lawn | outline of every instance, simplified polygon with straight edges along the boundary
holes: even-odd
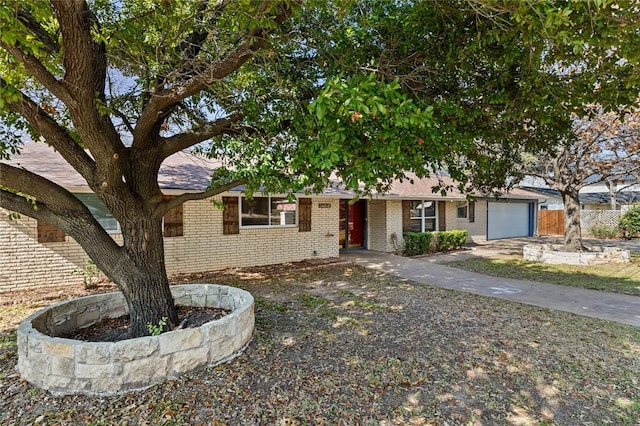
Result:
[[[611,292],[639,296],[640,292],[640,255],[636,254],[631,257],[631,263],[590,266],[560,265],[543,264],[524,260],[520,257],[492,258],[475,258],[447,263],[449,266],[499,277],[528,280]]]
[[[192,281],[226,283],[244,288],[256,295],[256,336],[244,354],[227,364],[202,369],[170,382],[128,395],[96,398],[81,396],[55,397],[32,387],[15,376],[15,338],[6,320],[0,347],[0,424],[181,424],[356,425],[442,424],[457,425],[512,425],[637,424],[640,419],[640,329],[501,300],[454,292],[343,264],[305,269],[286,267],[247,270],[180,278],[180,282]],[[28,313],[17,308],[15,301],[28,302],[16,296],[13,302],[0,303],[0,318],[6,318],[7,311]]]

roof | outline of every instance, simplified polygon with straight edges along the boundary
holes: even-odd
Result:
[[[64,160],[62,156],[46,143],[38,142],[28,142],[22,146],[19,154],[4,162],[21,167],[38,174],[66,188],[88,188],[88,184],[80,174]],[[159,172],[158,181],[161,189],[194,190],[203,190],[209,185],[212,172],[222,163],[211,159],[185,151],[181,151],[167,158],[162,164]],[[383,194],[376,194],[374,197],[388,199],[410,199],[441,198],[455,200],[464,200],[467,196],[458,190],[456,181],[445,175],[418,178],[415,174],[407,173],[405,180],[393,182],[389,191]],[[499,198],[536,200],[541,198],[539,194],[519,189],[512,189],[503,193]],[[329,197],[352,197],[356,195],[355,191],[344,189],[337,180],[335,185],[324,190],[322,195]],[[432,188],[439,185],[448,186],[447,194],[443,196]],[[476,194],[477,198],[490,198],[494,196]],[[233,191],[242,191],[244,187],[237,187]]]
[[[449,199],[466,199],[466,195],[458,189],[458,185],[451,177],[444,175],[434,175],[423,178],[418,178],[414,173],[406,173],[406,178],[402,181],[395,181],[388,192],[384,194],[385,198],[428,198],[433,197]],[[518,188],[511,189],[502,191],[499,197],[489,194],[472,194],[478,198],[522,199],[536,200],[541,198],[538,194]],[[439,186],[449,187],[444,196],[433,189]]]
[[[69,164],[64,160],[61,154],[45,143],[39,142],[27,142],[21,148],[19,154],[12,156],[9,161],[2,161],[14,166],[21,167],[38,174],[50,180],[63,187],[72,188],[88,187],[86,180]],[[212,172],[220,163],[210,159],[184,151],[181,151],[167,158],[162,164],[159,172],[158,183],[162,189],[203,190],[209,185]]]
[[[580,203],[591,204],[610,204],[610,195],[606,192],[587,192],[585,193],[579,193],[579,199]],[[621,191],[616,194],[616,201],[619,203],[627,203],[640,200],[640,191]],[[556,189],[551,188],[529,187],[524,187],[526,190],[539,193],[549,197],[562,198],[560,192]]]

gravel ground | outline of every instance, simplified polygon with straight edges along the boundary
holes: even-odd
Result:
[[[52,424],[133,425],[151,424],[254,425],[350,424],[483,425],[567,425],[640,424],[640,329],[514,303],[444,290],[344,264],[334,264],[321,267],[279,266],[176,277],[177,282],[211,282],[231,284],[250,290],[256,298],[256,330],[254,339],[243,355],[224,365],[202,369],[181,378],[134,394],[101,398],[78,396],[56,397],[28,385],[15,374],[16,352],[11,326],[41,302],[23,294],[0,300],[0,330],[0,424]]]

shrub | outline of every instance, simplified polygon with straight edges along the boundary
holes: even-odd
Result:
[[[427,253],[429,251],[432,239],[432,234],[427,232],[426,233],[416,232],[407,232],[403,234],[405,242],[404,254],[408,256],[413,256]]]
[[[427,232],[423,233],[417,232],[407,232],[403,234],[405,243],[404,254],[408,256],[412,256],[434,252],[445,252],[460,248],[466,241],[468,236],[468,232],[464,230],[447,231]]]
[[[452,230],[450,231],[443,231],[435,232],[434,236],[436,240],[435,245],[435,252],[447,252],[453,250],[458,249],[466,242],[468,235],[468,231],[464,230]]]
[[[619,238],[620,232],[618,228],[614,226],[600,225],[595,225],[590,228],[589,233],[596,238],[603,239],[615,239]]]
[[[640,204],[635,204],[626,212],[622,216],[620,220],[619,227],[622,238],[636,238],[640,237]]]

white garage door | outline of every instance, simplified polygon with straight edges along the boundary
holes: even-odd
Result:
[[[512,202],[508,203],[504,202],[488,202],[488,220],[487,239],[496,239],[516,237],[525,237],[530,235],[530,211],[528,203],[524,203]]]

